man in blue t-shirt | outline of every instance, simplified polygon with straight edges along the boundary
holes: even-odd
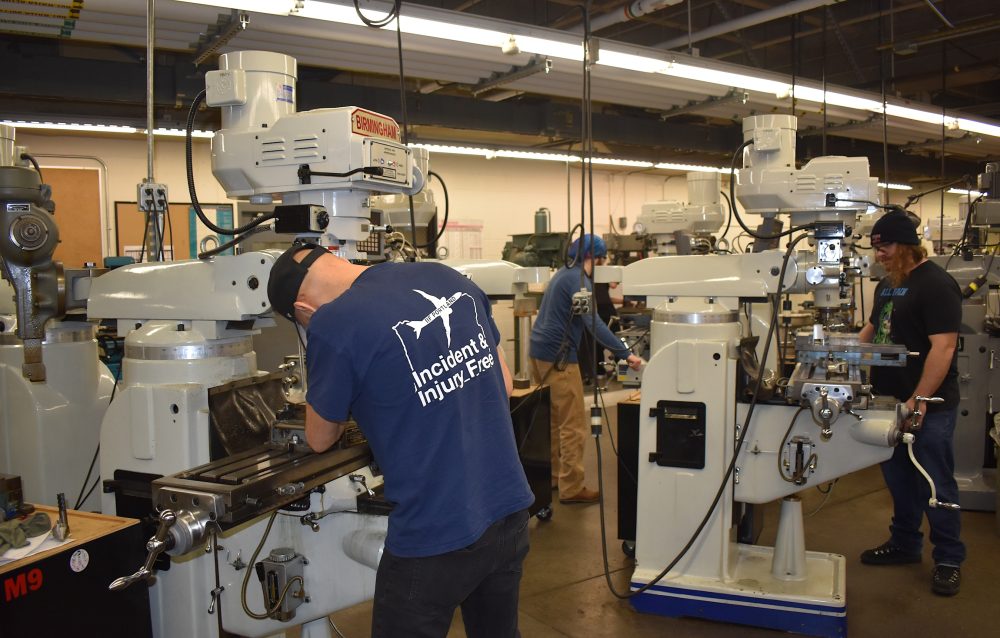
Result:
[[[475,284],[449,267],[433,263],[385,263],[367,267],[350,263],[313,244],[296,244],[275,261],[267,289],[274,310],[307,329],[306,440],[315,451],[325,451],[339,439],[350,416],[358,422],[385,477],[385,498],[393,504],[385,548],[377,571],[372,636],[445,636],[459,605],[469,637],[516,637],[518,593],[522,564],[528,550],[527,507],[534,501],[517,454],[508,401],[512,386],[487,297]]]
[[[586,233],[570,245],[567,256],[574,262],[571,266],[560,269],[547,285],[530,338],[530,353],[532,369],[536,382],[549,385],[551,405],[550,421],[552,448],[551,454],[553,487],[558,489],[561,504],[598,502],[600,493],[584,486],[583,451],[588,432],[588,421],[583,400],[583,385],[577,353],[577,345],[585,329],[595,335],[597,342],[636,369],[641,366],[641,359],[635,355],[614,335],[603,321],[590,315],[573,315],[573,295],[583,289],[592,290],[593,266],[602,264],[607,254],[606,245],[600,237]]]

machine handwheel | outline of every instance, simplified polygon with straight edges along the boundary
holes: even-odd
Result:
[[[546,506],[537,511],[535,515],[538,520],[543,521],[547,521],[551,519],[553,514],[552,507]]]
[[[622,550],[625,555],[630,558],[635,558],[635,552],[636,546],[634,541],[624,540],[622,543]]]

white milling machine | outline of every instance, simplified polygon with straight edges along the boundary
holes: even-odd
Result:
[[[60,236],[50,209],[50,190],[36,170],[20,159],[24,149],[15,145],[15,128],[0,124],[0,274],[0,390],[0,473],[20,475],[25,503],[56,505],[58,493],[66,493],[71,500],[84,493],[83,483],[96,448],[100,426],[115,381],[99,359],[95,325],[82,321],[63,320],[67,311],[81,306],[79,285],[92,275],[90,270],[70,270],[52,259]],[[97,508],[99,498],[95,492],[79,506],[85,509]]]
[[[812,249],[792,252],[783,264],[783,251],[773,250],[753,254],[657,257],[599,271],[599,280],[621,281],[625,295],[646,297],[654,312],[651,333],[651,358],[643,373],[639,428],[639,464],[635,570],[631,580],[633,606],[641,611],[673,616],[693,616],[823,636],[843,636],[846,631],[845,558],[837,554],[805,551],[800,501],[794,493],[888,459],[901,434],[895,401],[875,400],[861,376],[861,365],[904,365],[905,347],[858,344],[857,335],[841,331],[853,277],[866,274],[868,263],[852,251],[852,232],[867,204],[842,200],[872,200],[878,195],[865,158],[822,157],[795,169],[795,117],[770,115],[744,120],[745,151],[735,187],[737,197],[751,213],[789,215],[793,227],[807,226]],[[796,336],[797,365],[784,390],[766,382],[777,398],[750,404],[755,378],[740,386],[741,339],[753,334],[771,345],[759,367],[778,369],[776,344],[763,336],[775,307],[770,300],[779,293],[810,293],[815,301],[816,327]],[[739,544],[734,539],[734,509],[738,503],[763,504],[783,497],[776,548]],[[743,360],[764,356],[763,347],[745,342]],[[752,300],[753,323],[741,318],[742,304]]]
[[[652,201],[643,204],[638,218],[633,227],[635,234],[641,237],[649,235],[653,244],[653,253],[659,256],[681,254],[707,254],[715,249],[714,234],[725,224],[725,216],[720,201],[721,178],[717,172],[689,172],[686,177],[688,196],[688,203],[671,200]]]
[[[270,636],[303,621],[302,636],[329,636],[328,614],[371,598],[387,520],[377,504],[361,507],[381,484],[365,444],[314,454],[305,445],[301,419],[281,417],[271,432],[251,432],[245,441],[216,418],[216,402],[249,390],[247,413],[266,411],[254,402],[282,384],[296,386],[301,397],[301,374],[291,369],[268,375],[258,370],[250,336],[273,322],[266,293],[270,270],[278,252],[262,251],[198,261],[130,265],[93,280],[88,309],[91,318],[114,318],[126,339],[122,381],[101,429],[101,471],[105,480],[104,512],[130,515],[160,509],[159,528],[147,545],[150,554],[141,570],[112,584],[113,590],[149,580],[153,633],[156,637]],[[223,107],[222,128],[213,139],[213,171],[231,197],[265,203],[281,197],[284,214],[277,218],[278,231],[309,235],[346,258],[360,258],[371,230],[366,204],[373,191],[414,193],[424,182],[409,149],[398,142],[398,126],[389,118],[352,107],[295,113],[296,60],[280,54],[250,51],[222,55],[219,70],[206,74],[208,104]],[[161,568],[162,552],[171,556],[168,569]]]

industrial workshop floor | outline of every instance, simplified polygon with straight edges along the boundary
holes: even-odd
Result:
[[[1000,635],[994,606],[1000,581],[1000,537],[996,532],[995,513],[963,512],[963,536],[968,548],[961,593],[953,598],[941,598],[930,593],[930,547],[926,547],[922,564],[890,567],[862,566],[858,557],[861,551],[886,540],[890,501],[877,466],[842,478],[822,510],[805,521],[806,549],[844,554],[847,559],[848,624],[851,638],[892,636],[948,638],[967,636]],[[546,522],[531,520],[531,549],[524,567],[520,605],[520,631],[525,638],[583,637],[619,637],[764,638],[782,635],[774,631],[687,618],[679,619],[640,614],[608,592],[602,569],[600,519],[598,505],[560,505],[556,500],[552,519]],[[601,441],[605,463],[604,485],[609,554],[613,582],[619,591],[625,591],[633,563],[623,555],[617,535],[616,475],[609,437],[616,429],[612,426]],[[360,638],[370,635],[370,602],[339,612],[332,617],[345,638]],[[778,505],[773,503],[767,510],[761,544],[773,544]],[[585,460],[589,486],[596,486],[596,451],[589,441]],[[811,487],[803,493],[803,512],[812,512],[822,501],[823,496]],[[606,398],[612,420],[617,412],[610,405],[629,393],[611,391]],[[448,637],[465,637],[458,612]]]

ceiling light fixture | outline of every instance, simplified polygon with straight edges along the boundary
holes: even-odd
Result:
[[[289,15],[295,8],[298,0],[213,0],[209,1],[197,0],[178,0],[182,2],[197,4],[215,6],[225,8],[276,15]]]
[[[894,183],[888,183],[878,182],[878,186],[881,188],[891,190],[902,190],[906,191],[913,190],[912,186],[904,184]]]
[[[824,92],[819,88],[791,84],[780,80],[713,67],[710,63],[688,64],[676,62],[676,53],[668,61],[666,52],[642,55],[621,50],[613,42],[605,41],[601,45],[597,65],[643,73],[656,73],[731,88],[750,90],[785,97],[793,94],[796,99],[870,112],[939,126],[943,123],[946,128],[996,137],[1000,137],[1000,125],[943,115],[939,112],[890,103],[883,106],[881,100],[831,91]],[[521,52],[574,61],[582,61],[583,49],[577,35],[510,23],[510,31],[469,26],[449,21],[404,15],[399,18],[399,28],[404,33],[500,49],[514,37]],[[352,3],[312,0],[180,0],[190,3],[238,9],[362,26]],[[538,37],[543,32],[549,37]]]
[[[959,195],[964,196],[979,197],[983,195],[983,193],[979,191],[973,190],[968,190],[955,188],[951,188],[946,191],[946,193]]]
[[[570,163],[581,163],[581,156],[562,153],[550,153],[531,151],[500,149],[419,143],[412,143],[411,147],[425,149],[432,153],[478,156],[489,159],[502,158],[565,162]],[[596,166],[600,165],[681,171],[712,172],[726,173],[729,169],[674,163],[663,163],[655,164],[649,161],[620,158],[594,157],[591,162]]]
[[[26,129],[56,131],[83,132],[110,133],[131,135],[136,134],[146,135],[146,129],[122,125],[97,124],[89,123],[66,123],[2,120],[0,123],[18,129]],[[186,132],[182,129],[155,128],[153,132],[155,136],[170,137],[184,137]],[[210,138],[215,134],[211,131],[193,130],[192,137],[198,138]]]
[[[657,163],[654,168],[665,170],[669,170],[691,172],[706,172],[711,173],[715,172],[725,174],[730,172],[729,168],[716,167],[696,165],[690,165],[674,163],[665,163]]]

